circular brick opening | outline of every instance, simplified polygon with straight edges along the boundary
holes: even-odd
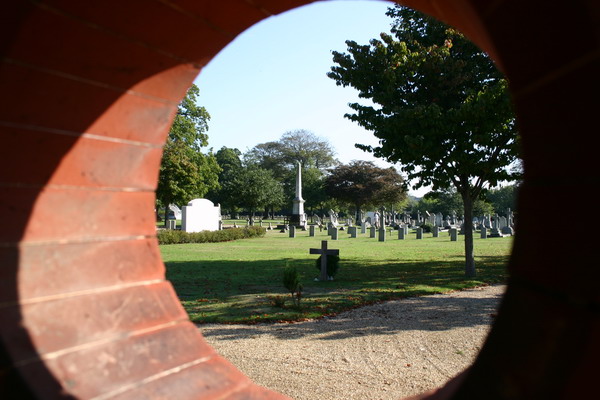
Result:
[[[3,139],[0,206],[6,227],[0,233],[0,338],[0,398],[81,398],[281,398],[253,384],[206,344],[195,326],[188,321],[170,284],[166,280],[155,237],[154,194],[162,146],[178,102],[201,68],[238,33],[264,18],[309,2],[301,1],[202,2],[184,0],[152,2],[105,1],[92,7],[81,2],[13,2],[2,7],[8,23],[2,25],[0,84],[4,93],[0,121]],[[577,216],[565,217],[564,207],[582,185],[598,181],[590,127],[596,126],[593,91],[598,62],[598,6],[582,0],[552,8],[539,0],[494,2],[465,0],[449,3],[412,0],[403,2],[458,27],[493,56],[510,79],[522,136],[526,175],[519,199],[519,227],[509,267],[511,280],[494,327],[477,360],[456,385],[448,384],[444,396],[465,397],[529,398],[547,396],[577,397],[590,389],[594,361],[598,356],[598,292],[593,285],[600,275],[592,265],[593,234],[561,234],[560,229],[575,229]]]

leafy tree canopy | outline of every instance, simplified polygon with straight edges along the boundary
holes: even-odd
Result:
[[[423,213],[428,210],[431,213],[441,213],[444,217],[453,214],[460,216],[464,213],[464,206],[462,198],[459,193],[457,193],[455,189],[450,189],[437,192],[429,192],[416,204],[413,211],[417,210]],[[480,216],[486,214],[492,214],[494,211],[493,205],[482,199],[476,199],[473,203],[473,215]]]
[[[388,15],[395,18],[391,34],[381,33],[381,40],[373,39],[368,46],[347,40],[348,53],[333,52],[333,59],[336,64],[327,75],[341,86],[351,86],[358,90],[360,97],[372,100],[374,105],[350,104],[355,113],[345,116],[372,132],[380,139],[380,146],[356,145],[362,149],[391,162],[399,162],[408,179],[417,181],[416,188],[431,185],[436,190],[454,186],[461,190],[480,191],[486,183],[494,187],[501,180],[512,180],[515,176],[505,168],[517,159],[517,134],[506,82],[489,57],[457,31],[416,11],[397,6],[388,10]]]
[[[398,203],[407,197],[402,176],[393,168],[383,168],[377,167],[373,162],[356,160],[346,165],[343,164],[331,169],[329,174],[325,180],[325,188],[326,192],[329,196],[353,205],[357,213],[363,206],[377,206]]]
[[[222,209],[230,212],[235,213],[239,207],[238,189],[242,182],[241,181],[242,162],[240,158],[241,153],[238,149],[223,147],[215,153],[215,157],[221,170],[218,175],[219,187],[213,189],[207,194],[207,198],[211,199],[212,201],[221,205]]]
[[[509,185],[503,187],[491,189],[485,194],[486,199],[492,204],[494,209],[496,213],[503,215],[506,213],[509,208],[514,211],[516,208],[516,200],[519,187],[518,185]]]
[[[415,188],[431,185],[434,191],[455,187],[463,199],[465,219],[465,238],[466,276],[475,276],[472,223],[473,203],[485,188],[496,186],[499,182],[514,180],[518,175],[507,168],[516,161],[518,153],[518,136],[506,81],[488,56],[456,30],[419,12],[399,6],[388,9],[387,15],[394,18],[391,34],[384,33],[366,45],[360,45],[353,41],[346,41],[348,53],[333,52],[334,65],[328,75],[340,86],[351,86],[359,91],[359,97],[371,100],[370,106],[354,103],[349,106],[355,111],[345,116],[373,133],[379,139],[379,146],[358,145],[356,146],[392,163],[399,162],[409,181],[416,181]]]
[[[256,164],[263,168],[273,171],[276,177],[281,178],[288,172],[295,169],[298,161],[300,162],[303,168],[317,168],[322,170],[331,166],[337,162],[335,158],[335,152],[333,148],[326,139],[322,138],[307,130],[295,130],[284,133],[278,141],[268,142],[257,145],[244,155],[245,161],[248,163]]]
[[[252,165],[242,168],[239,180],[240,184],[237,191],[241,206],[247,209],[252,215],[257,210],[280,206],[283,202],[284,197],[282,185],[273,176],[271,171]]]
[[[160,168],[158,185],[156,193],[157,199],[165,207],[172,203],[180,205],[186,204],[192,199],[204,196],[210,189],[218,186],[218,174],[220,169],[213,154],[203,154],[200,150],[208,144],[208,137],[206,133],[210,116],[205,108],[197,105],[196,100],[200,90],[193,84],[179,106],[163,150],[163,155]],[[165,221],[167,211],[165,209]]]

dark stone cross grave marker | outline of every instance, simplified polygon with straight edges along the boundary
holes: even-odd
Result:
[[[316,248],[310,248],[310,254],[321,254],[321,264],[320,281],[328,281],[327,270],[327,255],[339,255],[339,249],[327,249],[327,240],[322,240],[320,249]]]

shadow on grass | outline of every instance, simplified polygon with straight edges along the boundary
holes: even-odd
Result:
[[[222,340],[232,340],[250,338],[257,336],[269,335],[275,338],[287,340],[309,336],[316,340],[335,340],[362,336],[387,335],[409,330],[426,331],[444,331],[462,327],[489,326],[498,307],[502,296],[498,295],[482,297],[466,295],[460,298],[445,296],[429,296],[410,298],[364,307],[349,314],[343,313],[329,319],[303,322],[272,327],[232,326],[223,325],[202,334]]]
[[[504,256],[491,256],[477,258],[478,274],[477,279],[464,279],[464,261],[457,259],[452,260],[424,262],[389,260],[366,261],[349,259],[341,261],[339,272],[334,281],[324,282],[314,281],[319,273],[314,259],[286,259],[250,261],[201,261],[167,262],[167,278],[172,282],[179,297],[191,320],[198,323],[247,323],[306,320],[329,316],[358,307],[383,301],[458,290],[488,284],[505,282],[506,274],[505,268],[508,258]],[[301,309],[292,308],[288,298],[288,306],[278,307],[273,304],[272,296],[288,296],[282,283],[282,276],[285,266],[295,266],[300,274],[304,289]]]

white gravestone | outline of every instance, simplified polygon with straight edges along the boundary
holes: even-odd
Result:
[[[188,203],[188,205],[183,207],[182,214],[182,230],[186,232],[215,231],[220,230],[221,222],[221,210],[220,205],[215,206],[209,199],[194,199]]]
[[[175,219],[177,220],[181,220],[182,218],[182,212],[180,208],[173,204],[170,204],[169,207],[170,210],[173,211]]]

